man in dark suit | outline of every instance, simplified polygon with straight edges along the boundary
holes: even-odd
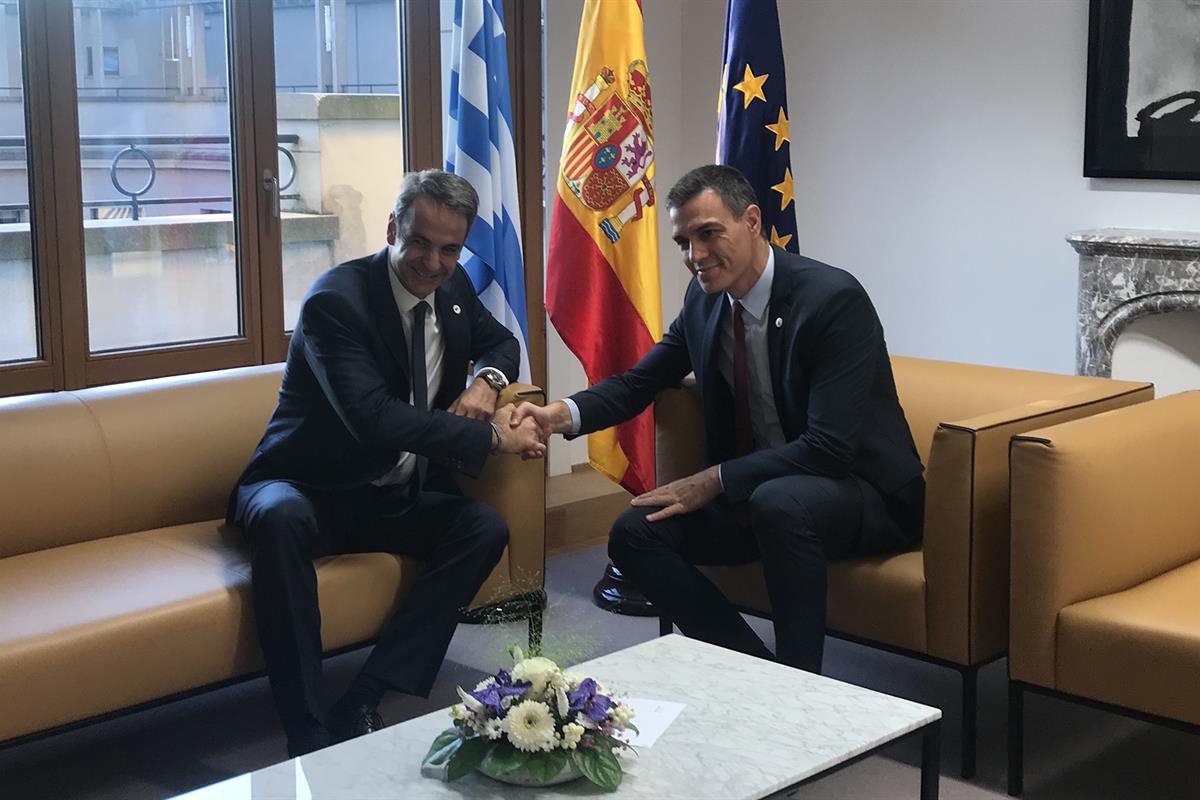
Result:
[[[509,531],[494,508],[458,495],[449,479],[451,469],[478,476],[491,452],[542,454],[535,424],[510,426],[511,405],[492,413],[500,389],[518,372],[519,343],[486,311],[457,261],[479,201],[466,179],[437,170],[407,174],[387,226],[387,247],[373,255],[337,266],[318,278],[306,295],[292,338],[277,406],[264,435],[231,496],[228,522],[242,526],[251,548],[255,613],[271,686],[292,756],[383,727],[376,708],[386,689],[427,696],[455,629],[460,608],[468,604],[503,553]],[[349,689],[326,716],[321,703],[321,635],[314,558],[330,553],[383,551],[413,556],[423,561],[423,569]],[[475,378],[466,389],[469,361],[475,364]]]
[[[536,418],[544,433],[581,434],[610,427],[639,413],[661,391],[693,372],[703,400],[710,468],[640,495],[614,523],[609,540],[609,557],[687,635],[767,658],[772,654],[722,594],[695,566],[762,561],[774,616],[778,659],[815,673],[820,671],[825,626],[826,560],[913,548],[920,541],[924,498],[923,470],[898,400],[881,325],[864,288],[847,272],[768,245],[753,189],[741,173],[727,166],[703,166],[685,175],[666,196],[675,240],[692,275],[681,312],[662,339],[632,369],[544,408],[520,405],[511,422]]]

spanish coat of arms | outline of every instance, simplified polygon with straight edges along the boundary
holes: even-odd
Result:
[[[654,205],[655,197],[648,173],[653,161],[652,107],[647,65],[640,58],[628,66],[628,93],[622,96],[611,68],[604,67],[587,90],[577,95],[575,104],[568,116],[573,124],[568,130],[561,171],[565,183],[585,206],[600,213],[609,212],[600,222],[600,229],[612,243],[618,242],[624,225],[642,218],[643,208]]]

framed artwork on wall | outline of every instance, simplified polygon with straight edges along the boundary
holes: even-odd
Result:
[[[1200,180],[1200,0],[1091,0],[1090,12],[1085,134],[1084,176]]]

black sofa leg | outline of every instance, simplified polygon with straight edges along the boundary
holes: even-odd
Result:
[[[659,636],[665,636],[674,632],[674,626],[672,621],[664,615],[659,615]]]
[[[1015,797],[1020,796],[1023,791],[1023,702],[1024,690],[1021,682],[1009,680],[1008,688],[1008,795]]]
[[[961,670],[962,690],[962,702],[961,757],[960,772],[963,779],[968,780],[975,776],[976,768],[977,738],[977,704],[978,666],[967,666]]]

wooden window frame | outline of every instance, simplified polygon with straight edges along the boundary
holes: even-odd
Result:
[[[227,0],[226,13],[230,28],[229,85],[241,335],[225,339],[100,353],[89,352],[79,119],[72,0],[21,0],[20,13],[23,52],[32,252],[34,261],[39,358],[0,366],[0,396],[69,389],[284,360],[290,338],[284,331],[281,225],[272,213],[270,194],[263,187],[263,170],[277,170],[272,4],[253,0]],[[530,358],[534,381],[545,386],[545,318],[543,301],[542,100],[542,10],[540,0],[504,0],[507,18],[525,263]],[[400,0],[400,49],[404,83],[403,120],[407,169],[442,166],[442,115],[428,111],[441,108],[439,0]]]

